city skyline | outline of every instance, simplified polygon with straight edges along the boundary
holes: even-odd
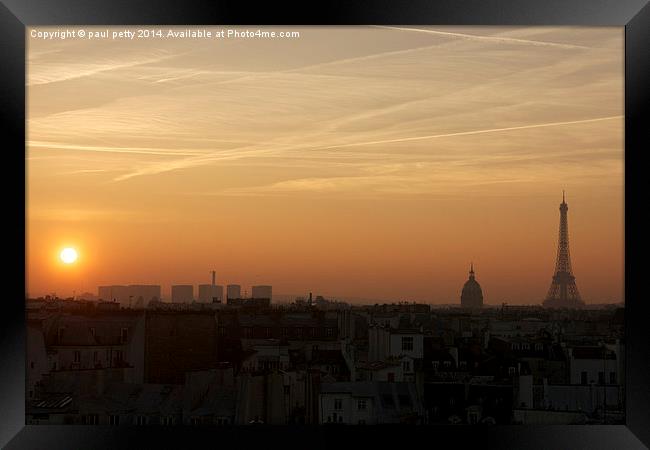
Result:
[[[217,272],[218,284],[273,285],[274,295],[315,292],[334,297],[457,303],[472,261],[487,304],[541,304],[551,280],[557,247],[557,206],[565,189],[571,215],[571,259],[586,304],[623,301],[623,32],[622,28],[520,27],[300,27],[301,38],[279,41],[43,41],[28,38],[27,247],[27,291],[30,296],[95,292],[98,285],[159,283],[163,286],[208,283],[211,269]],[[58,253],[67,245],[79,251],[75,264],[61,265]]]

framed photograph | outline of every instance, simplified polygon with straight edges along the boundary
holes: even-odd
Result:
[[[645,1],[437,1],[250,5],[232,1],[134,4],[68,0],[40,3],[5,0],[0,8],[2,59],[2,119],[6,129],[6,187],[14,252],[5,265],[10,288],[2,317],[3,423],[0,434],[2,448],[178,448],[226,446],[402,446],[411,442],[444,447],[643,449],[650,445],[650,355],[643,267],[632,262],[645,255],[643,151],[649,146],[645,122],[650,81],[650,8]]]

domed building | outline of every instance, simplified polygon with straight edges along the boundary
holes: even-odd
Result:
[[[461,295],[461,307],[466,308],[481,308],[483,305],[483,296],[481,286],[475,279],[475,273],[473,269],[473,264],[470,265],[469,278],[463,287]]]

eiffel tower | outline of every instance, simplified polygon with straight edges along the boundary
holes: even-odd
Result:
[[[582,308],[584,304],[578,291],[572,271],[569,248],[568,222],[567,218],[568,206],[565,200],[564,190],[563,193],[563,200],[560,206],[560,220],[558,248],[555,271],[549,291],[542,305],[548,308]]]

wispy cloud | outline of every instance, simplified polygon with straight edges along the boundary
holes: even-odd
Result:
[[[43,148],[89,152],[110,153],[122,153],[148,155],[173,156],[192,156],[205,154],[207,152],[193,149],[169,149],[145,147],[123,147],[101,146],[80,145],[55,142],[33,141],[27,141],[27,148]]]
[[[72,62],[60,63],[54,62],[40,63],[36,60],[30,63],[27,75],[27,86],[36,86],[86,77],[106,72],[161,62],[167,59],[177,57],[179,55],[163,51],[159,51],[151,55],[146,56],[140,55],[135,55],[125,62],[123,58],[108,59],[98,62],[94,61],[90,62]]]
[[[345,148],[428,140],[432,139],[457,137],[493,133],[499,133],[531,129],[584,124],[608,120],[620,119],[624,116],[603,117],[570,121],[542,123],[518,126],[464,131],[423,136],[416,136],[370,141],[355,142],[320,146],[307,143],[309,142],[287,145],[267,145],[263,144],[243,147],[225,151],[206,153],[200,155],[182,159],[151,163],[134,171],[115,177],[113,181],[124,181],[139,176],[159,174],[176,170],[185,169],[221,162],[264,157],[286,157],[293,153],[302,160],[312,158],[320,160],[328,156],[317,151]],[[386,155],[340,154],[329,155],[343,161],[347,157],[376,160]],[[392,155],[397,158],[404,158],[400,155]]]
[[[117,221],[137,219],[141,214],[135,211],[131,211],[114,209],[69,208],[48,208],[30,207],[27,212],[30,220],[58,221],[67,222],[93,221],[96,220],[113,220]]]
[[[105,173],[110,172],[113,170],[107,169],[81,169],[77,170],[65,171],[59,173],[58,175],[76,175],[84,174]]]
[[[442,31],[438,30],[424,29],[405,27],[383,26],[376,26],[379,28],[390,29],[400,31],[423,33],[460,38],[463,39],[497,43],[514,44],[520,44],[536,46],[560,48],[565,49],[588,49],[589,47],[579,45],[532,40],[507,37],[484,35],[478,35],[463,33]]]
[[[446,164],[445,168],[462,166],[464,161],[481,161],[485,164],[513,164],[531,159],[527,150],[502,149],[502,156],[493,148],[488,162],[479,150],[485,141],[465,138],[512,133],[515,140],[527,134],[515,132],[556,127],[575,127],[623,118],[614,107],[598,108],[596,99],[613,75],[599,69],[609,56],[598,46],[591,52],[566,52],[554,50],[583,50],[588,46],[434,29],[396,27],[365,29],[361,35],[391,36],[391,49],[384,52],[379,44],[353,40],[354,51],[325,52],[321,58],[306,58],[310,63],[288,59],[284,63],[260,64],[259,71],[249,70],[249,64],[219,64],[204,59],[189,65],[172,57],[184,54],[181,46],[165,54],[148,51],[138,65],[130,57],[83,61],[107,67],[86,67],[89,79],[112,67],[146,87],[146,94],[131,89],[100,106],[66,110],[30,121],[28,149],[51,149],[106,154],[103,163],[113,182],[204,167],[224,168],[267,167],[270,172],[282,172],[281,180],[265,185],[264,192],[323,192],[342,189],[405,190],[408,184],[432,187],[414,164]],[[465,52],[455,53],[448,44],[458,39],[470,41]],[[91,173],[95,158],[87,156],[89,167],[77,164],[74,173]],[[584,74],[581,85],[562,87],[574,74]],[[538,47],[539,57],[530,58],[530,46]],[[309,174],[297,177],[290,170],[302,170]],[[204,56],[206,50],[196,47],[190,50]],[[431,148],[426,141],[445,140]],[[424,33],[449,39],[427,39]],[[310,176],[325,171],[328,176]],[[395,41],[394,32],[404,33]],[[134,155],[119,160],[119,155]],[[592,117],[597,110],[602,116]],[[490,57],[483,57],[486,48]]]

